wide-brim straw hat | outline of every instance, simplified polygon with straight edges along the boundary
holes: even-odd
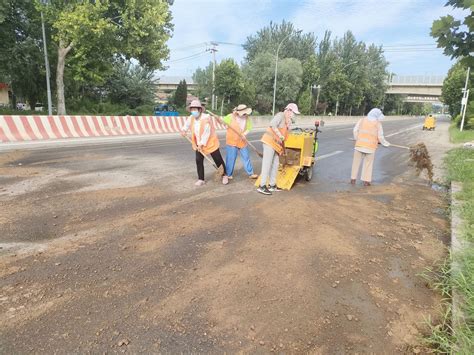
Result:
[[[201,103],[200,100],[192,100],[188,107],[188,111],[189,111],[193,108],[199,108],[203,110],[204,108]]]
[[[244,104],[241,104],[234,108],[234,111],[241,115],[250,115],[252,113],[252,109],[248,107]]]

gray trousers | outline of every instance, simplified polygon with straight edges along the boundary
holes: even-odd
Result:
[[[263,144],[263,158],[262,165],[260,186],[265,186],[269,177],[270,177],[269,184],[272,185],[276,185],[277,176],[279,164],[279,156],[272,147],[264,143]]]

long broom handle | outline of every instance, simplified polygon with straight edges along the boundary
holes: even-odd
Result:
[[[392,147],[395,147],[405,149],[410,150],[410,147],[401,145],[394,144],[390,143],[391,148]],[[352,138],[348,138],[349,140],[354,141],[356,141]]]
[[[398,145],[390,143],[390,147],[391,146],[404,149],[410,150],[411,149],[407,146]]]
[[[218,168],[216,164],[205,154],[200,150],[198,149],[199,152],[203,155],[206,160],[208,160],[209,164],[210,162],[212,166],[217,170],[218,170]],[[185,138],[192,144],[193,144],[191,139],[186,135],[184,135]]]
[[[208,109],[207,112],[218,120],[219,122],[220,123],[225,125],[238,135],[239,135],[240,138],[247,142],[248,145],[256,152],[259,157],[263,157],[263,155],[252,143],[248,141],[247,137],[246,137],[232,127],[232,126],[225,122],[220,119],[221,118],[210,111]]]

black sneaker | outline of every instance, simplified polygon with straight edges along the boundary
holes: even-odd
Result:
[[[270,192],[281,191],[283,190],[276,185],[270,185],[268,189]]]
[[[266,186],[261,186],[257,188],[257,192],[261,193],[265,195],[272,195],[272,194]]]

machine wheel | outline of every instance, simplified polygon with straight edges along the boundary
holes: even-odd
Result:
[[[313,166],[309,166],[311,167],[306,167],[304,174],[304,178],[306,181],[310,181],[312,179],[313,173]]]

